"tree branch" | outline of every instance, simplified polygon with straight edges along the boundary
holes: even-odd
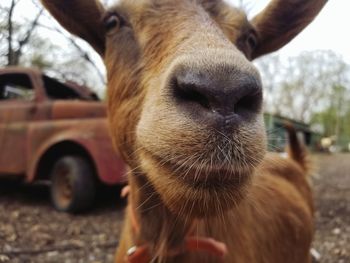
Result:
[[[103,84],[105,85],[106,83],[104,75],[102,74],[100,70],[94,62],[90,57],[88,53],[80,47],[74,39],[73,37],[69,36],[68,36],[60,29],[56,27],[49,27],[45,25],[41,24],[37,24],[40,26],[47,29],[58,33],[65,37],[79,52],[80,53],[82,58],[86,60],[95,70],[97,72],[98,76]],[[36,1],[32,0],[32,2],[35,6],[39,8],[39,6]],[[51,16],[49,16],[45,13],[44,12],[45,17],[46,17],[51,20],[53,20]],[[109,1],[108,0],[104,0],[104,4],[108,4]]]
[[[12,65],[13,59],[13,49],[12,45],[13,37],[13,27],[12,20],[14,9],[16,5],[16,1],[14,0],[12,0],[11,3],[8,13],[8,22],[7,20],[8,26],[8,52],[7,56],[8,60],[7,64],[10,65]]]
[[[26,32],[25,36],[19,41],[19,45],[16,51],[15,50],[14,62],[15,64],[13,65],[18,65],[19,63],[20,55],[21,57],[23,47],[28,43],[31,37],[33,32],[38,24],[38,21],[44,10],[45,9],[41,8],[36,16],[32,22],[30,26]]]
[[[38,23],[39,26],[44,28],[58,33],[65,37],[78,51],[83,59],[87,61],[96,71],[102,83],[106,84],[105,79],[103,75],[97,66],[86,51],[81,48],[74,39],[75,38],[66,35],[61,29],[54,27],[49,27],[45,25],[41,24]]]

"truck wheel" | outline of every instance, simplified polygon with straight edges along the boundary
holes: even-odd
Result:
[[[81,212],[91,207],[94,201],[96,192],[96,188],[94,174],[93,170],[89,162],[85,159],[79,156],[64,156],[57,161],[54,165],[51,174],[51,198],[54,206],[57,210],[67,212],[74,213]]]

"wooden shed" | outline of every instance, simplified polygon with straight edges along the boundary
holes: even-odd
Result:
[[[297,131],[298,137],[312,150],[317,150],[319,146],[319,142],[322,136],[322,135],[312,132],[309,125],[289,118],[274,114],[265,113],[264,116],[265,124],[267,132],[268,142],[268,149],[271,151],[276,151],[280,152],[284,151],[287,141],[287,135],[284,126],[286,122],[290,123],[294,126]]]

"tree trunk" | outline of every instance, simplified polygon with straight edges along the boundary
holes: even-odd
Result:
[[[16,5],[15,0],[12,0],[8,15],[8,52],[7,57],[8,59],[7,66],[13,65],[13,47],[12,43],[13,39],[13,28],[12,19],[13,13],[15,6]]]

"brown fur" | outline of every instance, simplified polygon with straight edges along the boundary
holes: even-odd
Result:
[[[212,79],[234,79],[240,71],[259,80],[259,75],[249,60],[279,48],[288,42],[308,24],[325,4],[326,0],[275,0],[250,23],[242,11],[231,7],[219,0],[123,0],[106,13],[96,0],[41,0],[63,26],[73,33],[87,40],[104,58],[108,74],[108,114],[113,141],[117,149],[129,166],[130,199],[140,226],[140,233],[134,232],[127,216],[115,262],[122,262],[128,248],[136,244],[148,244],[157,262],[214,262],[218,260],[205,253],[188,253],[171,258],[165,256],[166,251],[181,245],[185,236],[194,223],[197,234],[212,237],[227,244],[230,251],[224,261],[229,263],[238,262],[310,262],[309,251],[312,235],[313,210],[311,193],[305,177],[306,169],[303,158],[294,158],[304,151],[302,147],[291,148],[292,158],[285,159],[273,154],[265,154],[265,135],[261,112],[256,116],[225,134],[197,118],[196,112],[184,112],[171,94],[171,78],[179,71],[198,71]],[[113,26],[105,30],[100,27],[112,18],[118,18]]]

